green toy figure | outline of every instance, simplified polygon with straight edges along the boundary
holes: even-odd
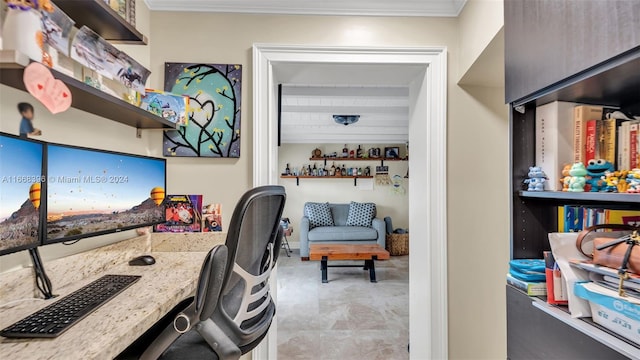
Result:
[[[584,188],[586,183],[586,179],[585,177],[587,174],[587,170],[583,163],[579,162],[572,165],[571,169],[569,170],[569,174],[571,177],[569,181],[569,187],[568,192],[584,192]]]

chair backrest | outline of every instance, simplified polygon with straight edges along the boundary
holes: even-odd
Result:
[[[221,292],[224,280],[226,267],[228,259],[228,248],[224,245],[218,245],[210,250],[203,263],[200,274],[194,298],[196,311],[200,320],[203,321],[211,317],[219,301],[219,296]]]
[[[275,306],[269,292],[269,277],[278,257],[282,236],[280,222],[286,198],[285,189],[281,186],[263,186],[248,191],[239,201],[234,211],[229,227],[226,242],[228,253],[227,269],[218,306],[215,311],[212,319],[237,346],[245,353],[258,343],[268,330],[275,312]]]

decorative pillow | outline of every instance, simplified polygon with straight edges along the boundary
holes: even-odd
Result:
[[[316,227],[329,226],[334,226],[333,217],[332,218],[331,210],[328,203],[306,203],[304,209],[304,215],[309,218],[310,230]]]
[[[375,210],[375,204],[371,203],[364,203],[350,202],[349,212],[346,224],[348,226],[354,226],[371,227],[374,216]]]

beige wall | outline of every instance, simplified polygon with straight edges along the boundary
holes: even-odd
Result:
[[[180,188],[202,193],[223,203],[223,210],[227,215],[239,195],[251,185],[252,173],[251,145],[252,107],[251,46],[256,43],[362,46],[447,46],[449,55],[448,125],[449,209],[449,307],[450,358],[506,358],[504,284],[505,265],[508,259],[508,188],[507,184],[508,160],[506,108],[501,107],[502,89],[477,89],[477,99],[455,84],[460,75],[461,40],[458,18],[403,18],[205,14],[152,12],[151,60],[153,73],[162,74],[164,61],[239,63],[244,65],[243,92],[242,157],[238,160],[172,159],[169,166],[172,172],[180,169],[181,177],[171,176],[169,189]],[[153,85],[161,87],[161,76],[155,76]],[[160,134],[154,134],[156,143],[160,144]]]
[[[504,0],[468,0],[459,16],[460,46],[460,75],[466,73],[496,35],[502,28],[504,24]]]
[[[354,186],[353,179],[320,178],[322,179],[300,179],[300,186],[296,185],[296,179],[279,179],[279,184],[285,187],[287,194],[287,201],[284,211],[284,216],[289,217],[294,231],[289,241],[299,242],[299,223],[302,216],[304,203],[309,201],[316,202],[348,203],[352,201],[363,202],[372,202],[376,204],[378,218],[392,217],[394,228],[408,228],[408,182],[403,179],[403,186],[406,191],[404,195],[392,192],[392,186],[378,186],[374,184],[374,190],[360,190]],[[281,174],[288,163],[291,168],[295,167],[299,168],[304,164],[313,166],[314,162],[318,167],[325,164],[321,161],[309,161],[312,149],[319,148],[325,153],[340,152],[344,145],[334,144],[283,144],[279,149],[278,169]],[[380,161],[342,161],[335,161],[336,166],[361,167],[370,166],[372,175],[375,173],[375,167],[380,165]],[[389,166],[389,175],[405,175],[408,167],[408,161],[387,161],[384,166]],[[393,146],[390,144],[366,144],[362,148],[378,147]],[[401,156],[404,156],[405,144],[400,145],[393,145],[401,148]],[[354,144],[349,144],[349,148],[354,150],[358,146]],[[328,160],[327,164],[329,168],[334,161]],[[295,248],[298,244],[292,244]]]
[[[508,259],[508,159],[506,111],[502,104],[502,90],[498,88],[461,88],[455,84],[461,73],[461,58],[465,52],[475,53],[474,49],[461,48],[460,24],[458,18],[404,18],[246,15],[152,12],[149,32],[150,46],[146,47],[152,72],[151,87],[162,88],[164,62],[189,62],[238,63],[243,65],[243,112],[241,159],[168,159],[168,193],[204,193],[205,202],[222,202],[225,226],[238,198],[252,183],[252,59],[251,46],[256,43],[303,44],[357,46],[448,46],[448,148],[449,338],[450,358],[506,358],[504,287],[505,264]],[[45,140],[153,155],[161,155],[161,131],[145,131],[141,139],[135,139],[135,129],[74,110],[54,116],[48,115],[42,107],[36,106],[36,126],[43,129]],[[16,102],[29,99],[27,94],[0,86],[0,130],[16,133],[19,118],[15,109]],[[114,236],[97,240],[84,240],[75,245],[67,247],[60,245],[42,248],[45,259],[79,251],[96,244],[114,241]],[[1,257],[0,271],[28,261],[20,255]],[[478,19],[490,26],[490,19]],[[140,61],[146,63],[142,53]]]

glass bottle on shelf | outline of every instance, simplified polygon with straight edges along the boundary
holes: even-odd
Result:
[[[335,164],[336,163],[333,163],[329,171],[329,176],[335,176],[336,169]]]
[[[289,166],[289,162],[288,164],[287,162],[285,170],[285,175],[289,176],[290,174],[291,176],[291,171]]]
[[[312,171],[310,163],[308,166],[307,172],[307,176],[312,176]]]
[[[338,165],[335,170],[335,176],[341,176],[341,169],[339,165]]]
[[[342,168],[341,169],[341,176],[347,176],[347,170],[345,165],[343,164]]]
[[[358,168],[357,174],[358,176],[362,176],[363,174],[363,170],[360,166],[360,168]]]
[[[342,156],[343,158],[347,158],[349,155],[349,149],[347,148],[347,144],[345,144],[344,148],[342,150]]]
[[[312,174],[312,176],[316,176],[318,175],[318,171],[316,165],[316,163],[314,163],[312,170],[311,176]]]
[[[363,148],[362,150],[361,145],[358,145],[358,147],[356,153],[356,157],[358,158],[362,158],[363,154]]]
[[[368,177],[369,175],[370,177],[371,171],[369,166],[368,166],[364,168],[363,175]]]

